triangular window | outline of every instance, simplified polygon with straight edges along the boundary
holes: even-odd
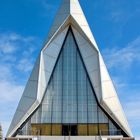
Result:
[[[77,128],[77,135],[83,134],[88,135],[99,135],[100,133],[105,134],[117,134],[118,132],[117,128],[107,116],[98,104],[95,96],[93,87],[92,86],[85,67],[79,50],[75,39],[71,29],[69,29],[55,66],[43,99],[41,104],[37,110],[30,119],[30,127],[34,127],[38,124],[48,124],[50,127],[50,129],[44,126],[49,132],[46,134],[53,134],[51,125],[59,124],[59,128],[63,130],[62,125],[67,124],[73,124],[77,125],[76,130]],[[22,130],[27,129],[24,125]],[[38,125],[36,129],[41,129]],[[64,133],[61,130],[58,133]]]

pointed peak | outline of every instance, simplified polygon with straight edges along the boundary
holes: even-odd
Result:
[[[80,0],[62,0],[63,3],[66,3],[70,5],[78,2]]]
[[[62,2],[58,13],[61,14],[67,14],[71,15],[73,13],[81,13],[81,8],[78,0],[63,0]]]
[[[65,21],[69,16],[79,15],[83,14],[83,12],[80,5],[78,0],[62,0],[61,4],[56,15],[51,29],[48,35],[48,38],[47,42],[57,30]]]

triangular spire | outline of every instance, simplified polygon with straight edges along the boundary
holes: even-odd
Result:
[[[98,48],[96,42],[90,29],[88,23],[78,0],[63,0],[59,9],[54,19],[54,21],[51,29],[48,35],[48,37],[46,41],[47,42],[51,39],[54,34],[58,31],[58,29],[65,25],[66,26],[68,24],[73,24],[75,23],[70,20],[74,20],[77,25],[81,28],[83,32],[86,32],[86,34],[89,40],[93,43],[94,47],[98,50]]]
[[[88,74],[90,79],[96,95],[100,104],[107,112],[114,121],[126,132],[128,136],[131,136],[132,134],[120,104],[114,87],[103,60],[94,38],[83,12],[81,8],[78,0],[63,0],[55,18],[54,22],[47,39],[45,46],[41,51],[38,62],[35,67],[25,89],[23,96],[19,104],[19,106],[16,112],[13,120],[9,129],[8,136],[12,136],[17,130],[35,110],[41,102],[50,79],[52,73],[55,66],[63,43],[67,34],[67,30],[71,25],[76,40]],[[32,101],[27,100],[28,96]],[[25,107],[23,110],[23,102]],[[37,85],[33,84],[37,82]],[[33,83],[32,85],[29,83]]]

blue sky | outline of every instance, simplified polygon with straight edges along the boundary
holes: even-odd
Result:
[[[118,94],[127,117],[133,132],[134,136],[136,136],[136,140],[140,140],[140,92],[140,36],[140,1],[138,0],[79,0],[90,26],[99,47],[106,63],[111,76],[115,84]],[[0,3],[0,120],[5,134],[15,111],[18,103],[30,74],[34,63],[38,55],[40,50],[43,46],[54,17],[59,6],[62,0],[1,0]]]

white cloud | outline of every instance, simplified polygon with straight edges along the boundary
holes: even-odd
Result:
[[[140,37],[137,38],[128,44],[124,47],[120,48],[117,47],[112,49],[107,49],[103,51],[104,56],[107,62],[109,68],[115,67],[126,68],[130,67],[133,63],[133,62],[137,62],[135,61],[139,62],[140,60]]]
[[[15,77],[8,67],[2,66],[0,66],[1,70],[0,71],[0,101],[1,99],[0,104],[0,123],[2,123],[3,131],[4,135],[4,137],[6,133],[10,124],[10,122],[12,118],[14,112],[12,111],[15,111],[17,104],[18,103],[24,88],[24,85],[19,85],[15,83]]]
[[[108,19],[116,23],[119,23],[119,25],[122,24],[120,25],[124,27],[126,23],[130,20],[132,20],[133,17],[137,15],[139,15],[140,12],[139,7],[139,2],[135,1],[134,4],[136,5],[135,8],[133,8],[127,5],[131,4],[126,2],[128,1],[123,1],[120,0],[116,1],[110,1],[108,5],[106,5],[107,11],[108,9],[109,15],[110,15]]]
[[[12,53],[16,51],[16,49],[14,45],[9,43],[10,42],[4,42],[0,41],[0,51],[5,54],[10,53]]]
[[[135,124],[136,122],[139,126],[140,122],[140,111],[139,106],[140,108],[140,101],[139,103],[140,99],[138,96],[137,99],[134,100],[134,98],[131,99],[130,96],[127,100],[127,103],[124,103],[124,107],[126,111],[126,113],[130,121],[134,121],[135,119]]]
[[[7,130],[9,126],[10,121],[3,121],[1,124],[2,128],[2,132],[3,138],[4,139],[5,135],[4,131],[5,132],[4,130]]]
[[[12,72],[11,74],[10,66],[5,64],[1,64],[0,67],[0,81],[5,81],[6,79],[6,81],[12,77]],[[12,80],[12,79],[11,78],[11,80]]]
[[[0,81],[0,93],[1,91],[0,98],[1,99],[0,106],[1,106],[0,109],[0,123],[1,123],[3,128],[3,132],[4,136],[5,136],[9,126],[14,112],[21,96],[24,88],[24,85],[18,85],[11,81],[6,77],[5,79],[8,79],[4,81]],[[10,78],[12,78],[11,76]]]
[[[15,33],[1,33],[0,36],[0,59],[1,59],[0,63],[8,64],[12,65],[13,64],[14,69],[16,69],[20,71],[27,72],[31,70],[33,62],[34,62],[34,57],[31,57],[36,50],[39,49],[38,45],[40,42],[40,40],[38,38],[30,36],[23,36],[19,34]],[[25,64],[26,62],[26,66]]]
[[[13,102],[18,101],[19,97],[21,97],[21,94],[23,91],[24,86],[21,85],[17,85],[13,83],[7,81],[3,81],[1,82],[0,83],[0,89],[2,94],[0,94],[1,103],[4,102],[10,103]]]
[[[129,105],[126,106],[130,109],[127,109],[126,113],[128,117],[130,122],[135,120],[135,124],[133,121],[133,124],[130,126],[135,127],[136,127],[137,124],[139,127],[140,121],[140,109],[137,107],[140,106],[140,104],[135,102],[134,102]],[[135,105],[132,104],[136,103],[135,104]],[[130,108],[130,106],[131,106],[131,107]],[[135,108],[134,109],[134,107],[135,107]]]
[[[9,33],[5,34],[0,34],[0,52],[6,54],[10,53],[14,53],[17,49],[17,47],[15,43],[17,42],[15,41],[23,40],[23,38],[21,38],[18,34],[12,33]]]
[[[25,81],[27,80],[25,74],[27,74],[31,71],[34,61],[35,57],[34,54],[37,49],[37,47],[40,42],[36,37],[28,36],[27,37],[16,33],[0,33],[0,100],[1,98],[0,107],[0,123],[2,123],[4,133],[4,137],[5,135],[9,126],[14,112],[21,96],[23,92],[25,86],[24,79]]]
[[[21,72],[30,72],[33,65],[34,60],[33,53],[36,51],[38,42],[39,42],[36,37],[28,36],[26,37],[16,33],[1,33],[0,36],[0,77],[0,88],[2,92],[3,93],[5,93],[10,94],[14,96],[16,92],[18,92],[22,91],[22,85],[21,87],[19,83],[22,75]],[[3,96],[6,100],[7,96],[3,94],[1,94],[0,94],[1,100]],[[16,79],[18,79],[19,77],[19,82],[16,83]],[[8,93],[8,91],[11,91],[11,93]],[[16,88],[17,90],[17,91],[15,90]],[[11,97],[10,95],[9,97]]]
[[[31,71],[31,70],[33,67],[33,65],[31,61],[28,60],[30,59],[21,59],[18,64],[17,67],[17,69],[23,72],[27,72]]]
[[[124,109],[130,125],[132,130],[135,134],[135,136],[136,140],[139,140],[140,135],[135,132],[139,132],[137,131],[140,130],[140,111],[139,106],[140,108],[140,101],[139,103],[140,99],[139,96],[138,96],[134,94],[136,96],[134,100],[134,98],[131,99],[131,96],[127,97],[130,99],[126,99],[128,100],[122,104],[124,104]],[[127,98],[126,95],[125,98]],[[131,94],[133,94],[132,92]]]
[[[15,74],[12,71],[11,66],[1,65],[0,66],[0,101],[1,99],[0,104],[0,121],[2,124],[4,136],[5,136],[5,135],[7,131],[7,129],[10,124],[10,122],[14,112],[13,112],[15,109],[23,91],[24,85],[16,84],[15,78]],[[12,114],[9,114],[10,113]]]

